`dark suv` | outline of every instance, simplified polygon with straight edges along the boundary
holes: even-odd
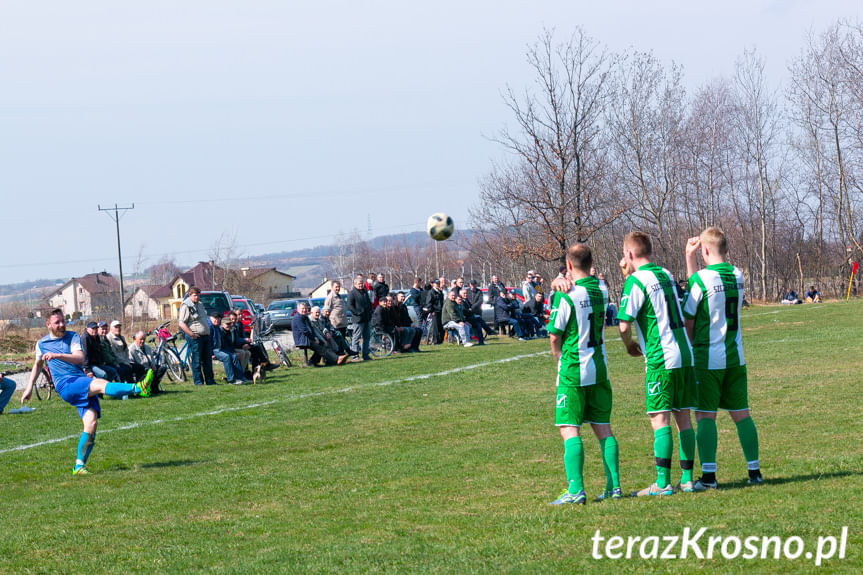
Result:
[[[219,291],[201,291],[199,300],[204,306],[208,314],[215,312],[221,317],[224,313],[233,309],[231,296],[227,292]]]

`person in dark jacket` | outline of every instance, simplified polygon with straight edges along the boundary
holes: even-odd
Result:
[[[389,294],[390,290],[388,284],[386,284],[384,276],[382,273],[378,273],[377,278],[375,282],[373,287],[375,294],[375,298],[379,303]]]
[[[231,322],[229,317],[222,317],[217,313],[210,314],[210,340],[213,346],[212,357],[222,362],[227,380],[229,384],[239,384],[248,383],[251,381],[244,378],[241,366],[234,349],[230,330],[231,326]]]
[[[407,344],[410,352],[420,352],[419,347],[422,337],[422,329],[413,327],[408,309],[405,303],[406,299],[404,293],[400,292],[396,294],[396,300],[394,306],[396,321],[396,330],[403,345]]]
[[[470,305],[472,317],[477,318],[479,324],[485,332],[486,336],[497,335],[497,332],[488,325],[482,317],[482,306],[484,302],[482,290],[478,286],[476,280],[469,281],[470,288],[464,291],[462,295]],[[493,306],[494,300],[489,300]]]
[[[295,346],[299,348],[310,348],[314,353],[309,359],[309,365],[317,366],[322,358],[327,365],[340,365],[346,362],[349,355],[338,356],[327,344],[323,335],[315,330],[309,318],[310,309],[308,303],[300,302],[297,307],[297,312],[292,319],[292,333]]]
[[[499,325],[508,325],[512,326],[519,341],[525,341],[520,322],[513,317],[513,308],[518,306],[517,302],[513,303],[507,296],[505,288],[503,291],[499,292],[495,304],[495,322]]]
[[[423,287],[422,280],[418,277],[414,278],[413,286],[410,290],[411,301],[413,302],[413,307],[415,312],[415,316],[421,324],[422,319],[424,319],[422,313],[422,305]]]
[[[372,359],[369,349],[370,331],[370,322],[372,315],[372,309],[371,302],[363,283],[363,276],[359,273],[355,278],[353,287],[348,294],[347,301],[347,307],[352,315],[353,328],[352,343],[354,348],[352,351],[355,356],[361,354],[362,360],[368,360]],[[357,349],[357,340],[362,338],[362,350]]]
[[[104,379],[108,381],[119,381],[119,375],[116,369],[106,363],[103,358],[101,341],[98,332],[98,323],[91,321],[86,325],[84,334],[82,334],[81,341],[82,348],[84,355],[84,361],[82,365],[82,369],[88,377],[94,377]]]
[[[443,342],[444,333],[442,321],[442,315],[444,300],[444,295],[441,289],[441,284],[439,280],[433,280],[431,288],[427,293],[424,307],[428,314],[432,314],[433,318],[431,327],[432,331],[432,342],[436,345]]]
[[[473,309],[468,298],[468,290],[464,288],[459,291],[457,300],[462,307],[462,314],[465,322],[470,325],[472,335],[476,337],[479,345],[484,345],[483,329],[483,325],[488,328],[487,324],[479,317],[474,314]]]
[[[522,308],[522,313],[524,320],[532,326],[531,329],[538,335],[544,337],[546,334],[544,327],[546,323],[545,307],[542,293],[536,293],[530,301],[526,301]]]

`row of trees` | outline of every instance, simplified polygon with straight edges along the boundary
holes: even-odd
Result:
[[[495,138],[511,154],[508,162],[494,165],[482,183],[480,202],[471,213],[477,234],[469,248],[469,259],[499,269],[536,267],[555,274],[567,245],[575,241],[589,241],[606,271],[619,277],[616,264],[623,235],[634,228],[648,231],[655,239],[656,259],[678,274],[684,271],[683,250],[685,239],[708,225],[721,225],[730,237],[734,260],[744,271],[755,299],[775,299],[784,288],[815,281],[836,294],[848,277],[849,261],[863,255],[861,221],[863,185],[863,25],[840,20],[823,33],[808,35],[804,49],[790,67],[791,84],[783,93],[768,86],[764,62],[755,51],[747,51],[737,60],[734,77],[717,79],[688,95],[683,86],[683,71],[675,64],[665,65],[650,53],[611,54],[580,30],[561,44],[547,31],[527,53],[527,61],[535,73],[536,85],[520,93],[510,88],[504,96],[516,124]]]

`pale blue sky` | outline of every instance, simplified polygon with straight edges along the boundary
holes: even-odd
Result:
[[[615,52],[631,46],[683,64],[689,89],[730,72],[745,47],[755,46],[766,59],[770,77],[779,87],[789,60],[799,53],[807,29],[821,30],[839,17],[861,18],[860,1],[592,2],[556,1],[398,2],[176,1],[0,1],[0,187],[6,214],[0,263],[0,284],[117,269],[114,223],[96,205],[137,205],[121,219],[125,272],[134,271],[139,252],[147,265],[172,254],[182,266],[206,258],[220,234],[236,235],[240,254],[255,254],[328,244],[331,235],[356,229],[365,235],[369,213],[374,235],[419,230],[430,213],[444,210],[466,225],[468,207],[476,202],[478,182],[503,151],[487,138],[512,120],[499,95],[508,84],[519,91],[533,81],[523,53],[547,26],[566,38],[577,25]]]

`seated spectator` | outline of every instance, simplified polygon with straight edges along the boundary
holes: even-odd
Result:
[[[129,345],[129,354],[133,361],[145,367],[145,369],[153,371],[153,378],[151,384],[151,394],[160,393],[159,385],[162,378],[167,370],[167,366],[157,362],[152,350],[144,341],[146,335],[144,331],[140,330],[134,334],[133,343]]]
[[[246,379],[251,379],[252,375],[249,366],[252,354],[250,350],[251,342],[242,323],[242,311],[239,307],[228,313],[231,320],[231,333],[232,343]]]
[[[800,304],[802,303],[797,297],[796,292],[790,288],[786,288],[786,291],[781,301],[781,304],[786,305]]]
[[[511,313],[512,317],[518,321],[521,327],[525,338],[531,339],[537,337],[540,326],[536,318],[529,314],[522,313],[522,307],[514,292],[510,292],[509,297],[510,301],[514,304]]]
[[[821,303],[822,299],[821,298],[821,294],[813,284],[805,294],[805,299],[807,303]]]
[[[479,316],[475,315],[468,297],[469,296],[468,289],[462,288],[457,293],[457,302],[462,308],[462,312],[465,322],[470,326],[472,337],[478,341],[478,345],[484,345],[483,326],[488,330],[488,326]]]
[[[394,352],[399,353],[403,348],[396,330],[397,324],[397,319],[392,308],[392,297],[388,295],[378,301],[378,306],[373,313],[371,321],[372,328],[378,333],[386,333],[392,338],[394,346]],[[403,349],[407,349],[408,346]]]
[[[522,330],[521,323],[513,317],[513,308],[518,307],[518,303],[510,299],[505,289],[498,293],[495,303],[495,323],[499,326],[509,325],[513,329],[515,337],[520,341],[526,341]]]
[[[536,293],[531,301],[526,301],[522,308],[522,315],[525,322],[529,322],[537,335],[542,337],[546,336],[545,326],[547,322],[547,316],[542,293]]]
[[[235,353],[232,341],[231,328],[231,321],[229,316],[221,317],[216,311],[210,315],[210,338],[212,343],[213,349],[212,357],[222,362],[228,384],[238,385],[251,382],[251,380],[245,378],[239,361]]]
[[[319,322],[322,328],[322,331],[328,344],[338,355],[350,354],[350,349],[344,336],[341,331],[331,321],[332,311],[327,308],[320,309],[320,318]],[[313,315],[315,308],[312,308]]]
[[[606,309],[605,318],[605,325],[609,327],[616,326],[619,324],[619,320],[617,318],[617,307],[610,301]]]
[[[486,336],[497,335],[496,331],[486,323],[482,316],[483,295],[482,291],[478,286],[476,280],[469,281],[470,288],[463,291],[461,295],[466,300],[470,307],[471,313],[470,317],[478,319],[477,323],[485,332]],[[473,327],[473,319],[469,319],[470,320]],[[466,314],[466,319],[469,318]]]
[[[133,372],[129,366],[118,361],[108,337],[108,324],[102,320],[97,323],[97,331],[104,364],[111,367],[117,372],[119,382],[134,383]]]
[[[404,350],[404,345],[408,346],[407,351],[416,352],[420,351],[419,347],[422,337],[422,329],[417,327],[413,327],[409,312],[405,302],[406,300],[404,292],[399,292],[393,305],[394,313],[396,320],[396,331],[402,344]]]
[[[113,320],[110,325],[110,331],[106,337],[110,344],[118,363],[125,366],[131,371],[133,380],[130,383],[141,381],[145,375],[146,369],[141,365],[131,360],[128,351],[128,346],[122,334],[122,324],[117,320]]]
[[[470,347],[474,345],[471,339],[471,329],[469,325],[465,323],[464,317],[462,311],[462,305],[457,301],[460,299],[456,292],[456,288],[450,290],[447,296],[447,301],[444,303],[442,311],[442,322],[444,330],[452,329],[456,330],[465,348]]]
[[[98,334],[98,323],[92,321],[86,324],[85,331],[81,337],[81,342],[84,359],[82,366],[83,370],[88,377],[104,379],[108,381],[116,382],[120,381],[119,374],[115,368],[105,363],[103,356],[101,341]]]
[[[295,347],[310,349],[314,352],[308,361],[308,365],[317,366],[323,358],[325,365],[343,365],[350,356],[346,354],[339,356],[327,346],[324,336],[313,328],[309,317],[310,308],[307,302],[300,302],[297,307],[297,312],[292,319],[292,330]]]

